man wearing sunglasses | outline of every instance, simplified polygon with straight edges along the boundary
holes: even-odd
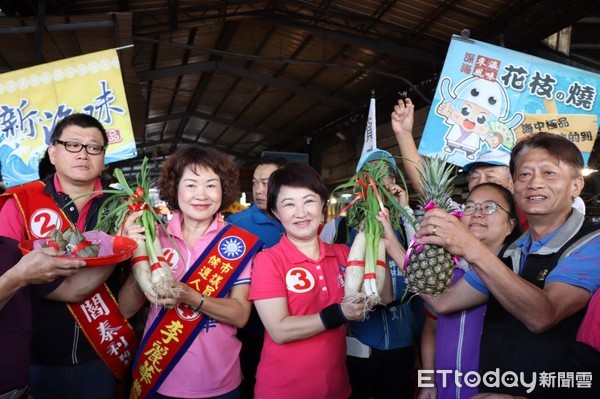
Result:
[[[105,151],[108,144],[107,134],[101,123],[93,117],[85,114],[75,113],[58,122],[51,136],[48,151],[48,158],[57,171],[43,179],[10,189],[0,197],[0,235],[19,241],[46,237],[55,227],[62,231],[73,225],[80,231],[92,230],[95,226],[101,206],[105,198],[101,193],[89,194],[103,188],[99,177],[104,168]],[[45,299],[36,299],[33,304],[33,335],[31,345],[31,361],[30,376],[31,394],[36,398],[113,398],[115,387],[115,378],[99,357],[86,337],[90,327],[76,321],[65,304]],[[109,279],[108,284],[115,293],[118,277],[116,271]],[[106,279],[115,267],[106,267]]]

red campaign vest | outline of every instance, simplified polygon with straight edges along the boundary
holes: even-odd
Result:
[[[199,311],[184,304],[180,304],[173,310],[162,309],[143,338],[135,362],[130,399],[140,399],[151,397],[187,350],[209,319]],[[250,233],[234,225],[227,225],[218,234],[194,263],[182,279],[181,282],[206,296],[221,298],[228,294],[232,285],[256,252],[263,246],[263,242]]]
[[[126,319],[121,315],[117,302],[105,283],[78,304],[65,304],[96,353],[118,379],[122,379],[126,373],[135,351],[136,339],[133,329]],[[44,238],[55,228],[63,231],[69,227],[73,227],[71,222],[50,196],[43,192],[45,185],[41,180],[9,189],[0,196],[0,209],[11,195],[15,200],[24,220],[28,239]]]

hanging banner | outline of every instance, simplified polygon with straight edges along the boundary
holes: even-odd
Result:
[[[454,36],[451,41],[419,147],[419,152],[423,155],[447,156],[450,162],[462,166],[476,159],[479,154],[492,148],[510,152],[517,140],[542,131],[562,135],[577,145],[581,149],[586,166],[597,134],[600,109],[596,94],[597,88],[600,84],[600,75],[485,43]]]
[[[6,73],[0,75],[0,158],[3,182],[9,187],[38,179],[38,164],[48,145],[51,134],[57,122],[68,115],[79,112],[91,115],[100,121],[107,131],[109,142],[104,162],[108,163],[135,157],[137,153],[119,62],[116,50],[112,49],[80,56]]]

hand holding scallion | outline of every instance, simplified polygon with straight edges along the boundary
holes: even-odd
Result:
[[[337,187],[334,191],[351,189],[354,194],[354,198],[342,212],[347,211],[348,226],[358,228],[364,220],[364,227],[356,236],[350,251],[346,267],[345,290],[345,299],[349,302],[363,302],[368,310],[372,310],[375,306],[381,303],[381,295],[386,274],[387,265],[385,251],[385,243],[381,239],[385,229],[377,218],[381,211],[388,214],[391,225],[395,230],[399,230],[401,215],[412,221],[413,219],[397,201],[396,194],[400,193],[399,187],[395,188],[390,187],[385,183],[389,172],[389,165],[387,161],[381,160],[375,163],[366,163],[348,182]]]
[[[158,289],[170,291],[171,287],[168,283],[174,280],[169,265],[163,256],[162,247],[156,233],[157,224],[167,233],[161,218],[151,205],[149,193],[150,183],[148,176],[148,158],[144,158],[140,173],[136,177],[136,185],[130,186],[120,169],[115,169],[114,175],[121,187],[119,190],[115,189],[103,190],[104,193],[112,194],[103,204],[104,212],[100,214],[96,229],[104,231],[110,234],[120,234],[128,236],[136,241],[138,245],[133,254],[132,263],[132,271],[140,288],[151,302],[160,304]],[[172,291],[171,295],[176,296],[178,291]]]

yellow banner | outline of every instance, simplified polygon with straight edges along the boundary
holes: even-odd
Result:
[[[564,136],[576,145],[582,153],[591,153],[597,134],[597,129],[598,123],[596,115],[573,114],[525,114],[523,122],[517,132],[517,140],[542,131],[558,134]]]
[[[4,184],[8,187],[38,179],[38,168],[39,160],[49,144],[49,139],[56,123],[66,116],[78,112],[86,113],[93,116],[103,124],[107,131],[109,142],[106,154],[106,163],[132,158],[137,155],[132,126],[118,58],[116,50],[111,49],[6,73],[0,75],[0,159]]]

